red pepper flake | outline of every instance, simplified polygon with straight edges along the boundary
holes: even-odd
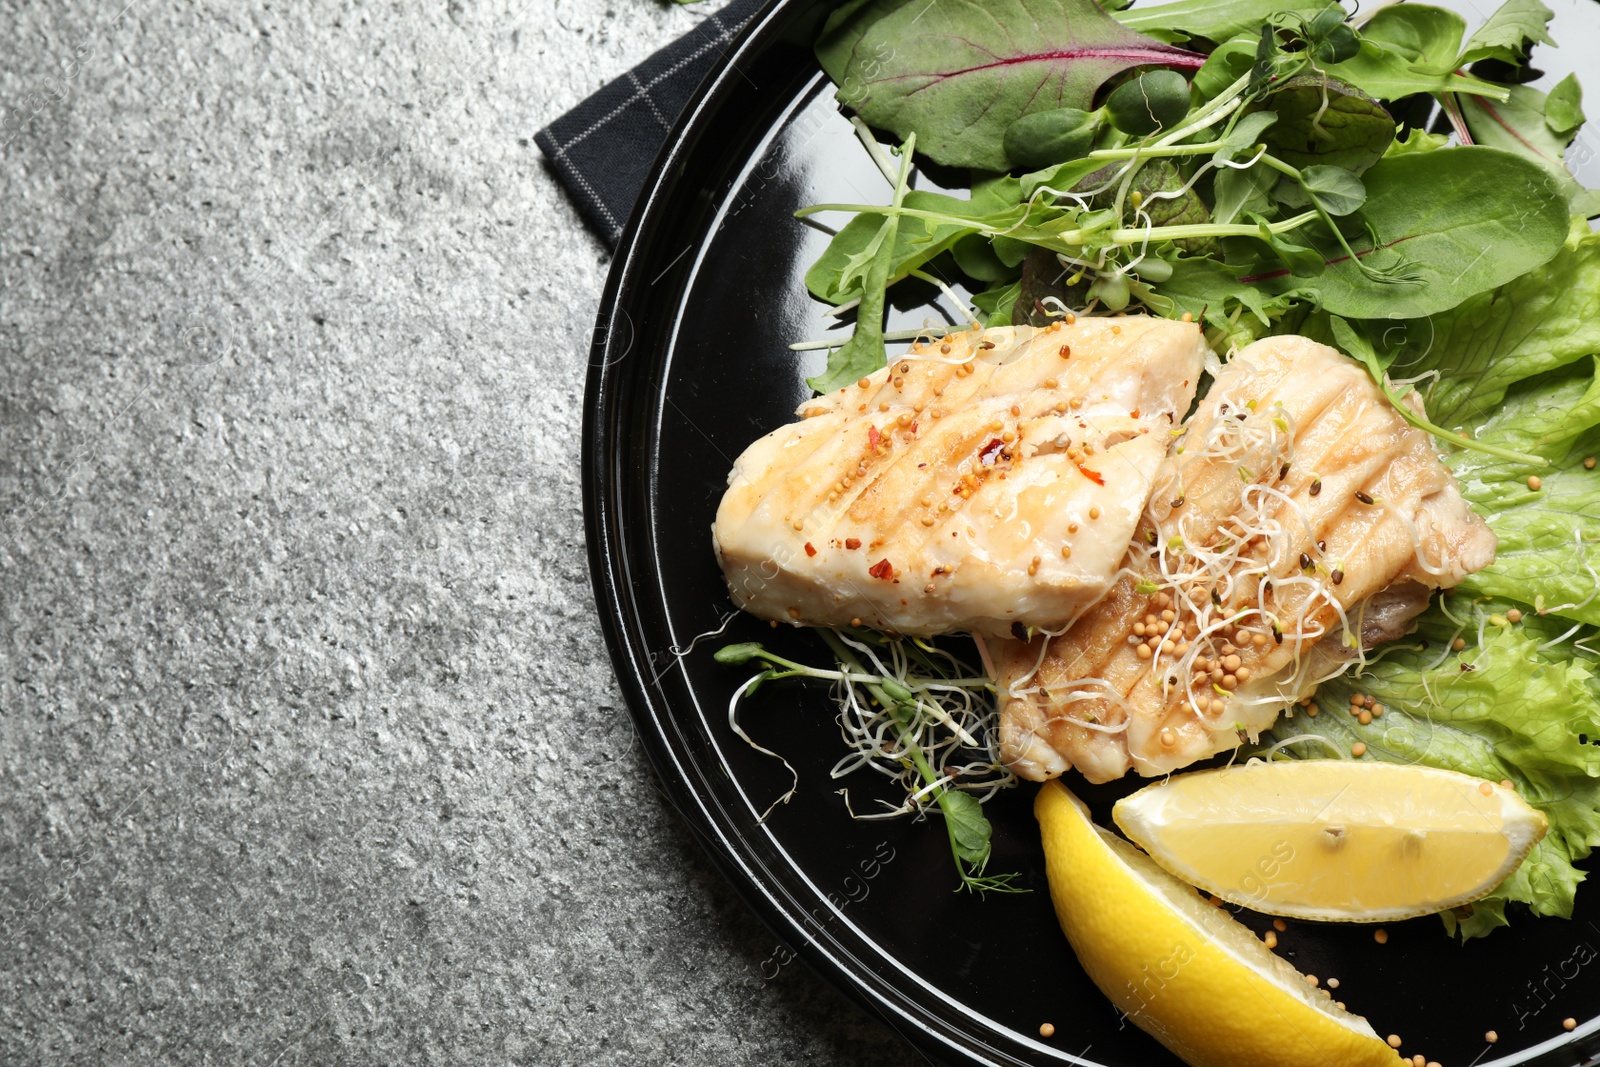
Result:
[[[878,429],[874,426],[869,425],[868,430],[868,435],[869,449],[875,451],[879,448],[882,436]]]
[[[813,557],[817,554],[817,550],[810,542],[806,542],[803,546],[808,557]]]
[[[1080,464],[1075,464],[1078,470],[1087,478],[1099,486],[1104,486],[1105,482],[1101,474],[1092,470],[1086,468]]]
[[[988,467],[994,465],[997,455],[1003,447],[1002,439],[994,438],[979,451],[978,456],[981,465]]]
[[[852,551],[860,548],[861,542],[859,538],[850,537],[845,540],[845,548]]]
[[[908,426],[908,433],[915,434],[918,426],[918,422],[914,421]]]
[[[894,573],[892,565],[888,559],[884,558],[870,568],[868,572],[870,576],[882,580],[889,580],[893,578]]]

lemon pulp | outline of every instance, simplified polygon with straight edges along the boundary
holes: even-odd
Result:
[[[1177,776],[1122,799],[1112,813],[1117,825],[1167,871],[1226,900],[1271,914],[1331,921],[1391,921],[1448,909],[1483,897],[1510,875],[1549,828],[1545,817],[1506,787],[1459,773],[1421,766],[1336,760],[1255,763]]]

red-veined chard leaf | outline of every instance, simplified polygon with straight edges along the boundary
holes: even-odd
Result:
[[[1127,29],[1090,0],[995,0],[982,4],[957,0],[874,0],[831,21],[815,49],[822,66],[838,86],[838,99],[869,123],[903,137],[915,130],[922,153],[943,164],[1002,171],[1010,166],[1003,144],[1006,128],[1023,115],[1060,108],[1092,108],[1096,92],[1111,76],[1140,66],[1198,70],[1204,58]]]

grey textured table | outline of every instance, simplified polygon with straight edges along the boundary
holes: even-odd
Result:
[[[587,577],[576,458],[587,336],[609,260],[530,145],[535,129],[700,17],[656,0],[517,0],[352,6],[147,0],[60,4],[0,0],[0,969],[0,1062],[11,1064],[613,1063],[634,1064],[912,1063],[920,1058],[797,965],[761,977],[776,943],[713,870],[654,787],[605,658]]]

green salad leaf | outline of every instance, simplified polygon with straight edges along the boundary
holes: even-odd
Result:
[[[1352,241],[1354,257],[1329,233],[1312,240],[1327,269],[1309,278],[1292,268],[1261,279],[1281,289],[1312,290],[1322,308],[1335,315],[1359,319],[1410,318],[1445,312],[1470,297],[1507,282],[1549,261],[1561,248],[1570,227],[1566,197],[1553,176],[1538,165],[1510,153],[1483,147],[1458,147],[1385,158],[1363,175],[1367,197],[1361,213],[1371,232]],[[1389,285],[1374,285],[1368,271],[1403,265],[1407,274]]]
[[[865,273],[861,266],[865,252],[875,249],[883,218],[861,213],[850,220],[831,241],[824,253],[807,271],[805,279],[808,290],[819,299],[831,304],[842,304],[863,296]],[[914,216],[904,216],[896,230],[886,278],[887,285],[898,281],[950,248],[972,228],[963,221],[937,222]],[[902,200],[905,207],[952,216],[958,220],[989,221],[1017,204],[1020,197],[1018,180],[1007,176],[975,186],[969,200],[923,190],[908,190]]]
[[[1555,115],[1550,114],[1551,99],[1541,92],[1526,86],[1511,86],[1507,101],[1497,102],[1471,96],[1460,101],[1460,111],[1476,143],[1499,148],[1521,155],[1538,163],[1553,175],[1566,193],[1570,205],[1578,214],[1589,214],[1581,207],[1589,191],[1579,184],[1565,165],[1564,156],[1582,122],[1581,101],[1568,91],[1555,101]]]
[[[1545,116],[1547,126],[1556,135],[1570,138],[1586,120],[1582,107],[1582,90],[1575,74],[1569,74],[1552,88],[1546,99]]]
[[[1437,373],[1440,378],[1424,392],[1428,411],[1434,422],[1449,428],[1470,428],[1500,406],[1512,384],[1575,362],[1600,351],[1600,237],[1581,224],[1571,229],[1562,249],[1546,263],[1492,291],[1479,294],[1429,319],[1397,325],[1394,348],[1404,337],[1404,350],[1395,362],[1395,376]]]
[[[1379,160],[1393,140],[1397,126],[1387,110],[1369,96],[1350,85],[1316,74],[1306,74],[1293,78],[1267,96],[1260,105],[1278,116],[1278,122],[1266,131],[1265,142],[1283,160],[1298,167],[1333,164],[1359,175]]]
[[[1546,27],[1554,16],[1553,11],[1539,0],[1506,0],[1470,39],[1452,70],[1483,59],[1495,59],[1514,65],[1524,62],[1532,45],[1537,42],[1557,46]]]
[[[1290,13],[1310,19],[1333,5],[1330,0],[1177,0],[1177,2],[1147,6],[1142,5],[1117,12],[1115,16],[1123,25],[1159,39],[1179,43],[1195,37],[1222,43],[1237,35],[1255,32],[1268,19]]]
[[[1501,404],[1474,435],[1478,440],[1546,455],[1552,464],[1537,469],[1472,452],[1455,453],[1449,460],[1467,498],[1488,519],[1500,540],[1494,565],[1467,578],[1459,587],[1462,591],[1529,602],[1536,611],[1600,625],[1600,473],[1584,468],[1583,461],[1600,449],[1600,383],[1596,380],[1594,359],[1586,360],[1513,386]]]
[[[1412,64],[1435,74],[1448,74],[1460,66],[1458,59],[1466,24],[1462,16],[1451,10],[1425,4],[1405,3],[1379,8],[1361,28],[1362,36],[1406,57]]]
[[[877,220],[874,233],[850,258],[841,272],[838,284],[846,291],[859,280],[860,294],[856,325],[850,337],[841,347],[830,352],[824,373],[806,381],[817,392],[826,393],[872,373],[885,365],[887,360],[883,332],[883,318],[887,302],[887,288],[893,267],[901,214],[889,213]],[[907,186],[916,138],[913,133],[902,147],[892,206],[899,209],[908,194]]]
[[[1015,120],[1033,112],[1064,108],[1091,109],[1098,89],[1112,76],[1141,66],[1196,70],[1204,58],[1141,34],[1117,22],[1092,0],[992,0],[983,4],[895,0],[877,0],[837,12],[815,47],[821,65],[838,86],[838,98],[871,125],[891,130],[902,138],[916,131],[924,155],[944,164],[1002,171],[1012,165],[1004,150],[1004,133]]]

